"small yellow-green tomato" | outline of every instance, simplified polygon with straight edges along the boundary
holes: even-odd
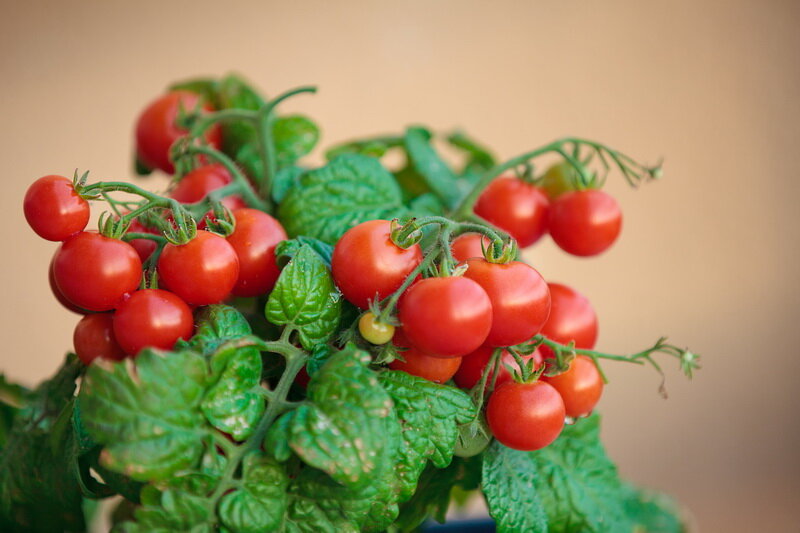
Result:
[[[359,331],[364,339],[373,344],[379,345],[384,344],[390,341],[394,334],[396,328],[392,325],[377,321],[377,317],[371,312],[365,312],[359,320]]]

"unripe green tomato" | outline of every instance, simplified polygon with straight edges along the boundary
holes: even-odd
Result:
[[[540,186],[552,200],[566,192],[576,190],[576,185],[579,178],[575,169],[568,161],[563,161],[550,167],[542,177]]]
[[[394,334],[396,328],[392,325],[377,321],[377,318],[371,311],[363,314],[359,320],[359,330],[363,338],[369,342],[376,345],[381,345],[390,341]]]

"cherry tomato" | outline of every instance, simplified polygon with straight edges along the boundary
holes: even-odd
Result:
[[[512,346],[526,341],[538,333],[547,319],[550,311],[550,294],[546,283],[538,272],[527,264],[517,261],[512,261],[506,264],[492,263],[481,258],[467,260],[468,267],[464,276],[475,281],[485,290],[492,304],[492,328],[485,342],[491,346]]]
[[[259,210],[248,208],[240,208],[232,212],[236,223],[235,231],[226,238],[233,248],[239,260],[239,274],[235,285],[232,291],[236,296],[257,296],[271,291],[280,273],[274,253],[276,245],[287,238],[284,228],[275,218]]]
[[[459,387],[465,389],[471,389],[479,382],[486,366],[490,360],[495,348],[488,346],[482,346],[473,352],[463,357],[461,365],[453,379]],[[518,370],[519,366],[511,353],[504,349],[501,354],[501,358],[498,376],[495,383],[496,387],[513,379],[509,367],[513,370]],[[543,359],[537,348],[530,354],[520,356],[524,361],[533,360],[535,369],[541,365]],[[491,384],[494,372],[490,368],[487,379],[487,386]]]
[[[221,302],[228,297],[237,281],[239,272],[239,261],[235,250],[224,237],[205,231],[198,231],[194,239],[183,245],[166,244],[160,255],[157,268],[160,282],[168,289],[176,294],[188,303],[196,305],[207,305]]]
[[[539,188],[534,185],[514,177],[500,177],[491,182],[481,195],[475,205],[474,213],[503,230],[513,237],[522,249],[533,244],[541,238],[547,230],[549,201],[545,193]]]
[[[90,214],[90,207],[88,202],[75,191],[72,181],[65,177],[54,175],[49,175],[38,179],[27,190],[23,205],[25,217],[31,228],[42,238],[52,241],[62,241],[85,228],[88,222]]]
[[[483,249],[491,246],[491,241],[486,237],[478,233],[465,233],[454,239],[451,245],[451,250],[454,257],[458,262],[464,262],[468,259],[473,258],[484,258]]]
[[[171,197],[182,203],[188,204],[198,202],[206,198],[209,193],[230,183],[232,178],[229,172],[221,164],[210,164],[199,167],[188,173],[180,180],[171,193]],[[247,206],[240,196],[227,196],[220,202],[231,211]],[[204,224],[203,220],[198,223],[200,230]]]
[[[620,233],[622,222],[622,213],[616,200],[605,192],[593,189],[564,193],[551,205],[550,230],[552,238],[561,249],[575,256],[592,256],[600,254],[612,245]]]
[[[148,167],[160,169],[170,174],[174,172],[173,162],[169,159],[169,151],[174,141],[187,132],[177,127],[175,123],[180,107],[189,112],[196,108],[201,99],[200,95],[187,91],[180,90],[166,93],[149,104],[139,116],[136,127],[136,142],[138,158]],[[212,147],[220,148],[221,141],[219,128],[215,124],[206,133],[206,140]],[[213,108],[205,104],[201,107],[209,112]]]
[[[578,180],[578,175],[572,164],[567,161],[561,161],[548,169],[542,177],[541,186],[551,200],[567,192],[575,190]]]
[[[399,301],[398,314],[404,333],[412,345],[433,356],[444,357],[460,357],[477,349],[485,340],[492,326],[492,305],[489,297],[478,283],[465,277],[437,277],[418,281],[405,292]]]
[[[64,308],[77,314],[84,315],[88,314],[89,312],[75,305],[66,298],[58,287],[55,281],[53,266],[54,266],[54,258],[52,258],[48,270],[48,279],[51,290],[56,299]]]
[[[496,439],[509,448],[525,451],[534,451],[545,447],[553,442],[562,431],[566,414],[563,400],[555,388],[545,382],[519,383],[512,381],[503,384],[494,391],[489,399],[486,411],[487,422]]]
[[[179,339],[189,339],[193,332],[193,319],[191,309],[181,298],[170,292],[159,289],[145,289],[135,292],[119,306],[114,314],[113,323],[114,333],[119,344],[126,353],[136,355],[142,348],[149,347],[170,350]]]
[[[595,364],[589,356],[579,355],[571,362],[568,370],[556,376],[548,377],[544,376],[542,379],[554,387],[560,394],[564,402],[566,415],[574,418],[589,415],[599,401],[603,391],[604,385],[602,378]]]
[[[142,264],[135,249],[127,243],[92,232],[80,232],[64,241],[53,258],[53,275],[58,288],[65,298],[78,307],[91,311],[105,311],[113,309],[122,299],[124,295],[133,291],[138,287],[142,273]]]
[[[384,344],[392,340],[396,329],[393,325],[378,321],[376,316],[371,312],[366,312],[360,317],[358,325],[359,331],[364,339],[373,344],[378,345]]]
[[[400,353],[405,361],[397,359],[388,364],[391,369],[404,371],[412,375],[420,377],[436,383],[443,383],[451,379],[458,369],[461,363],[462,359],[457,357],[449,358],[434,357],[426,354],[418,349],[412,347]]]
[[[152,240],[142,238],[144,239],[133,239],[128,242],[136,251],[143,263],[150,257],[155,250],[157,246],[156,242]],[[139,220],[134,219],[129,226],[127,232],[130,233],[141,233],[158,234],[158,231],[145,227]]]
[[[99,313],[85,316],[76,325],[73,336],[73,344],[75,352],[81,361],[87,365],[97,358],[119,361],[125,357],[125,353],[116,340],[113,330],[113,315],[109,313]]]
[[[551,296],[551,312],[540,333],[549,339],[565,345],[574,341],[576,348],[589,349],[594,348],[598,333],[598,322],[596,314],[587,298],[571,288],[559,283],[548,283]],[[545,358],[553,358],[553,351],[548,347],[542,344],[539,348]]]
[[[394,244],[390,238],[391,222],[384,220],[373,220],[356,225],[344,234],[335,246],[332,258],[332,273],[335,281],[346,299],[363,310],[369,307],[369,302],[387,297],[399,288],[407,277],[422,260],[422,252],[418,243],[404,249]]]

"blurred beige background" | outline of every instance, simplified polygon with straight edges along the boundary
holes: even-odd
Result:
[[[669,401],[657,396],[658,376],[639,367],[608,366],[611,382],[602,404],[606,442],[625,475],[639,483],[671,492],[693,509],[702,532],[797,531],[800,523],[800,430],[797,414],[800,334],[798,305],[799,183],[796,160],[800,119],[799,4],[791,1],[557,2],[378,1],[340,2],[5,2],[0,17],[0,156],[4,175],[2,201],[4,249],[1,368],[12,377],[31,384],[50,374],[70,345],[75,318],[51,299],[45,270],[56,245],[40,240],[25,226],[21,206],[27,184],[42,175],[90,168],[94,179],[131,178],[132,123],[139,109],[170,82],[195,75],[239,71],[271,94],[299,84],[319,84],[319,95],[295,99],[290,108],[307,112],[321,123],[325,145],[356,135],[396,131],[412,121],[443,129],[462,126],[506,158],[565,134],[597,138],[649,162],[665,157],[665,179],[632,192],[617,175],[609,184],[625,208],[625,229],[616,247],[596,261],[563,256],[548,239],[528,254],[546,277],[573,285],[591,298],[601,317],[600,349],[622,352],[642,348],[664,334],[704,355],[704,370],[689,384],[669,365]]]

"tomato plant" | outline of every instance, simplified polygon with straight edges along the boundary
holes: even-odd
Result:
[[[600,254],[609,248],[617,238],[621,230],[622,222],[622,214],[619,206],[615,199],[601,190],[590,189],[563,193],[551,206],[550,231],[552,238],[561,249],[573,255],[586,257]]]
[[[494,373],[492,368],[487,367],[496,348],[484,345],[473,352],[463,357],[460,367],[454,376],[455,383],[461,388],[468,389],[475,388],[485,371],[487,375],[487,385],[493,382],[498,386],[512,379],[512,371],[518,371],[519,366],[516,360],[508,350],[503,349],[501,353],[498,376],[495,381],[493,377]],[[537,348],[529,354],[520,356],[523,361],[533,360],[537,369],[544,359]]]
[[[113,318],[112,313],[98,313],[84,316],[77,324],[73,335],[73,346],[76,354],[83,363],[88,365],[97,358],[112,360],[122,360],[126,354],[116,341],[113,330]]]
[[[478,233],[469,232],[459,236],[453,240],[451,247],[453,257],[459,262],[464,262],[472,258],[484,258],[484,249],[489,247],[491,241],[486,237]]]
[[[115,308],[125,295],[133,291],[138,287],[142,273],[142,264],[135,249],[127,243],[92,232],[79,232],[62,243],[53,259],[53,278],[61,294],[75,306],[91,311],[107,311]]]
[[[521,179],[509,176],[496,179],[484,190],[475,205],[475,213],[494,225],[510,234],[522,248],[530,246],[539,240],[547,232],[548,222],[549,201],[543,190],[536,186]]]
[[[592,359],[584,355],[579,355],[571,362],[568,370],[555,376],[541,378],[554,387],[563,399],[567,416],[575,418],[590,414],[600,399],[604,387],[602,378]]]
[[[396,359],[389,364],[389,368],[396,370],[403,371],[409,374],[423,378],[436,383],[444,383],[451,379],[457,371],[463,359],[457,357],[445,358],[428,355],[415,347],[410,347],[401,352],[402,359]]]
[[[540,333],[550,339],[562,344],[574,343],[576,348],[590,349],[594,347],[598,333],[598,322],[596,313],[587,298],[568,286],[562,284],[550,282],[548,285],[551,297],[551,308],[549,316]],[[552,357],[552,350],[546,346],[541,346],[540,350],[545,358]]]
[[[239,259],[233,246],[221,236],[205,231],[198,231],[195,237],[187,243],[179,245],[168,244],[164,247],[158,262],[158,274],[161,283],[188,303],[198,305],[205,305],[221,302],[229,296],[238,279],[239,273]]]
[[[193,330],[193,321],[191,309],[181,298],[170,292],[158,289],[146,289],[135,292],[118,307],[113,316],[113,324],[114,334],[119,344],[126,353],[136,356],[143,348],[150,347],[168,350],[172,348],[179,339],[189,339]]]
[[[563,400],[555,388],[549,384],[541,381],[529,383],[519,383],[512,381],[499,386],[490,396],[486,411],[487,421],[495,438],[507,447],[518,450],[533,451],[546,447],[554,441],[562,431],[566,414]]]
[[[38,179],[29,187],[25,197],[23,206],[26,219],[31,228],[42,238],[52,241],[62,241],[85,228],[88,222],[90,214],[89,203],[77,193],[73,185],[72,181],[63,176],[49,175]]]
[[[267,293],[272,289],[280,273],[276,262],[275,251],[276,245],[287,238],[285,231],[279,222],[271,216],[259,210],[248,208],[242,208],[232,211],[236,226],[234,231],[226,238],[238,257],[239,267],[239,274],[231,293],[237,296],[255,296]]]
[[[379,345],[389,342],[393,337],[395,333],[395,326],[379,321],[375,315],[371,312],[365,312],[360,318],[358,322],[359,331],[364,339],[373,344]]]

